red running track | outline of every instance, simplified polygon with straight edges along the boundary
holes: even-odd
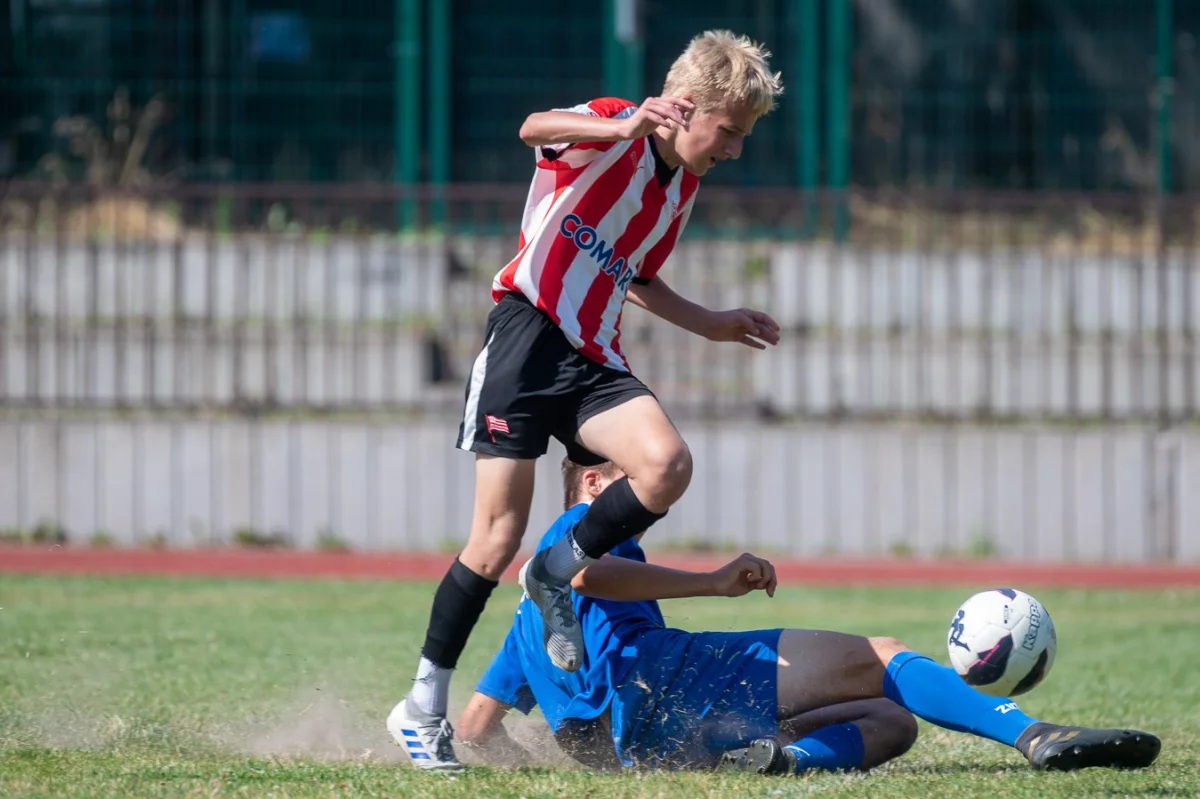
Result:
[[[454,556],[434,553],[350,553],[295,551],[98,549],[71,547],[0,547],[0,573],[19,573],[73,575],[138,575],[215,577],[372,579],[377,580],[437,580],[442,576]],[[880,560],[830,559],[813,560],[773,559],[781,585],[790,586],[813,585],[866,585],[919,586],[960,585],[983,587],[1009,585],[1072,588],[1200,588],[1200,564],[1179,565],[1159,564],[1024,563],[1003,561],[960,561],[909,559]],[[728,562],[729,556],[711,555],[651,554],[655,563],[692,570],[712,570]],[[515,580],[520,558],[507,573],[508,580]]]

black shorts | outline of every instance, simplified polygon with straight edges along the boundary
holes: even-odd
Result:
[[[568,456],[579,464],[594,465],[604,461],[576,442],[576,432],[587,419],[637,396],[654,395],[642,382],[629,373],[615,370],[586,359],[570,342],[555,322],[520,294],[508,292],[489,314],[484,337],[485,345],[475,361],[466,390],[465,405],[457,443],[458,449],[515,459],[535,459],[545,454],[552,435],[566,447]]]

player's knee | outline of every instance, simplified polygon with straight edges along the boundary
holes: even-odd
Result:
[[[492,547],[497,557],[502,558],[507,562],[511,562],[516,556],[520,548],[522,536],[511,530],[506,530],[492,539]]]
[[[882,664],[886,666],[895,655],[910,650],[904,643],[897,639],[892,637],[872,637],[868,639],[871,646]]]
[[[662,466],[660,474],[663,482],[664,493],[670,496],[672,502],[678,499],[688,487],[693,473],[693,460],[689,449],[683,441],[679,440]]]
[[[889,744],[889,749],[892,758],[899,757],[908,752],[915,743],[918,736],[918,723],[913,714],[896,705],[894,710],[889,712],[888,728],[891,732]]]
[[[525,519],[505,515],[493,518],[477,519],[472,528],[469,541],[460,556],[460,560],[473,571],[489,579],[497,580],[512,562],[520,549],[525,527]]]
[[[691,479],[693,468],[692,456],[685,442],[680,439],[674,441],[648,447],[644,454],[641,466],[632,478],[644,486],[657,504],[669,505],[674,503],[685,491]]]
[[[486,538],[489,549],[498,557],[511,561],[516,555],[519,550],[522,540],[525,526],[511,519],[498,519],[487,529]]]
[[[864,735],[864,741],[867,745],[864,760],[864,768],[870,769],[904,755],[915,743],[918,733],[918,727],[915,717],[905,709],[888,700],[880,699],[874,701],[868,714],[857,722]]]
[[[918,736],[918,725],[914,716],[906,710],[898,706],[893,706],[893,708],[884,712],[879,720],[881,734],[881,746],[884,762],[901,756],[908,752],[914,744]]]

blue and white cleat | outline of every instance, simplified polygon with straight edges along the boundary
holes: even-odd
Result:
[[[386,726],[398,746],[405,750],[414,766],[421,769],[440,772],[457,772],[463,768],[457,760],[452,743],[454,730],[446,718],[437,716],[428,716],[420,712],[406,697],[393,708],[387,719]]]

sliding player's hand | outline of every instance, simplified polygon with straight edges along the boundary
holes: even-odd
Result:
[[[776,345],[780,339],[780,326],[772,317],[763,312],[745,308],[714,313],[704,336],[713,341],[736,342],[761,350],[765,349],[767,344]]]
[[[745,552],[725,566],[711,573],[713,580],[713,593],[718,596],[739,597],[755,590],[765,590],[768,595],[773,597],[777,584],[775,569],[769,561]]]

